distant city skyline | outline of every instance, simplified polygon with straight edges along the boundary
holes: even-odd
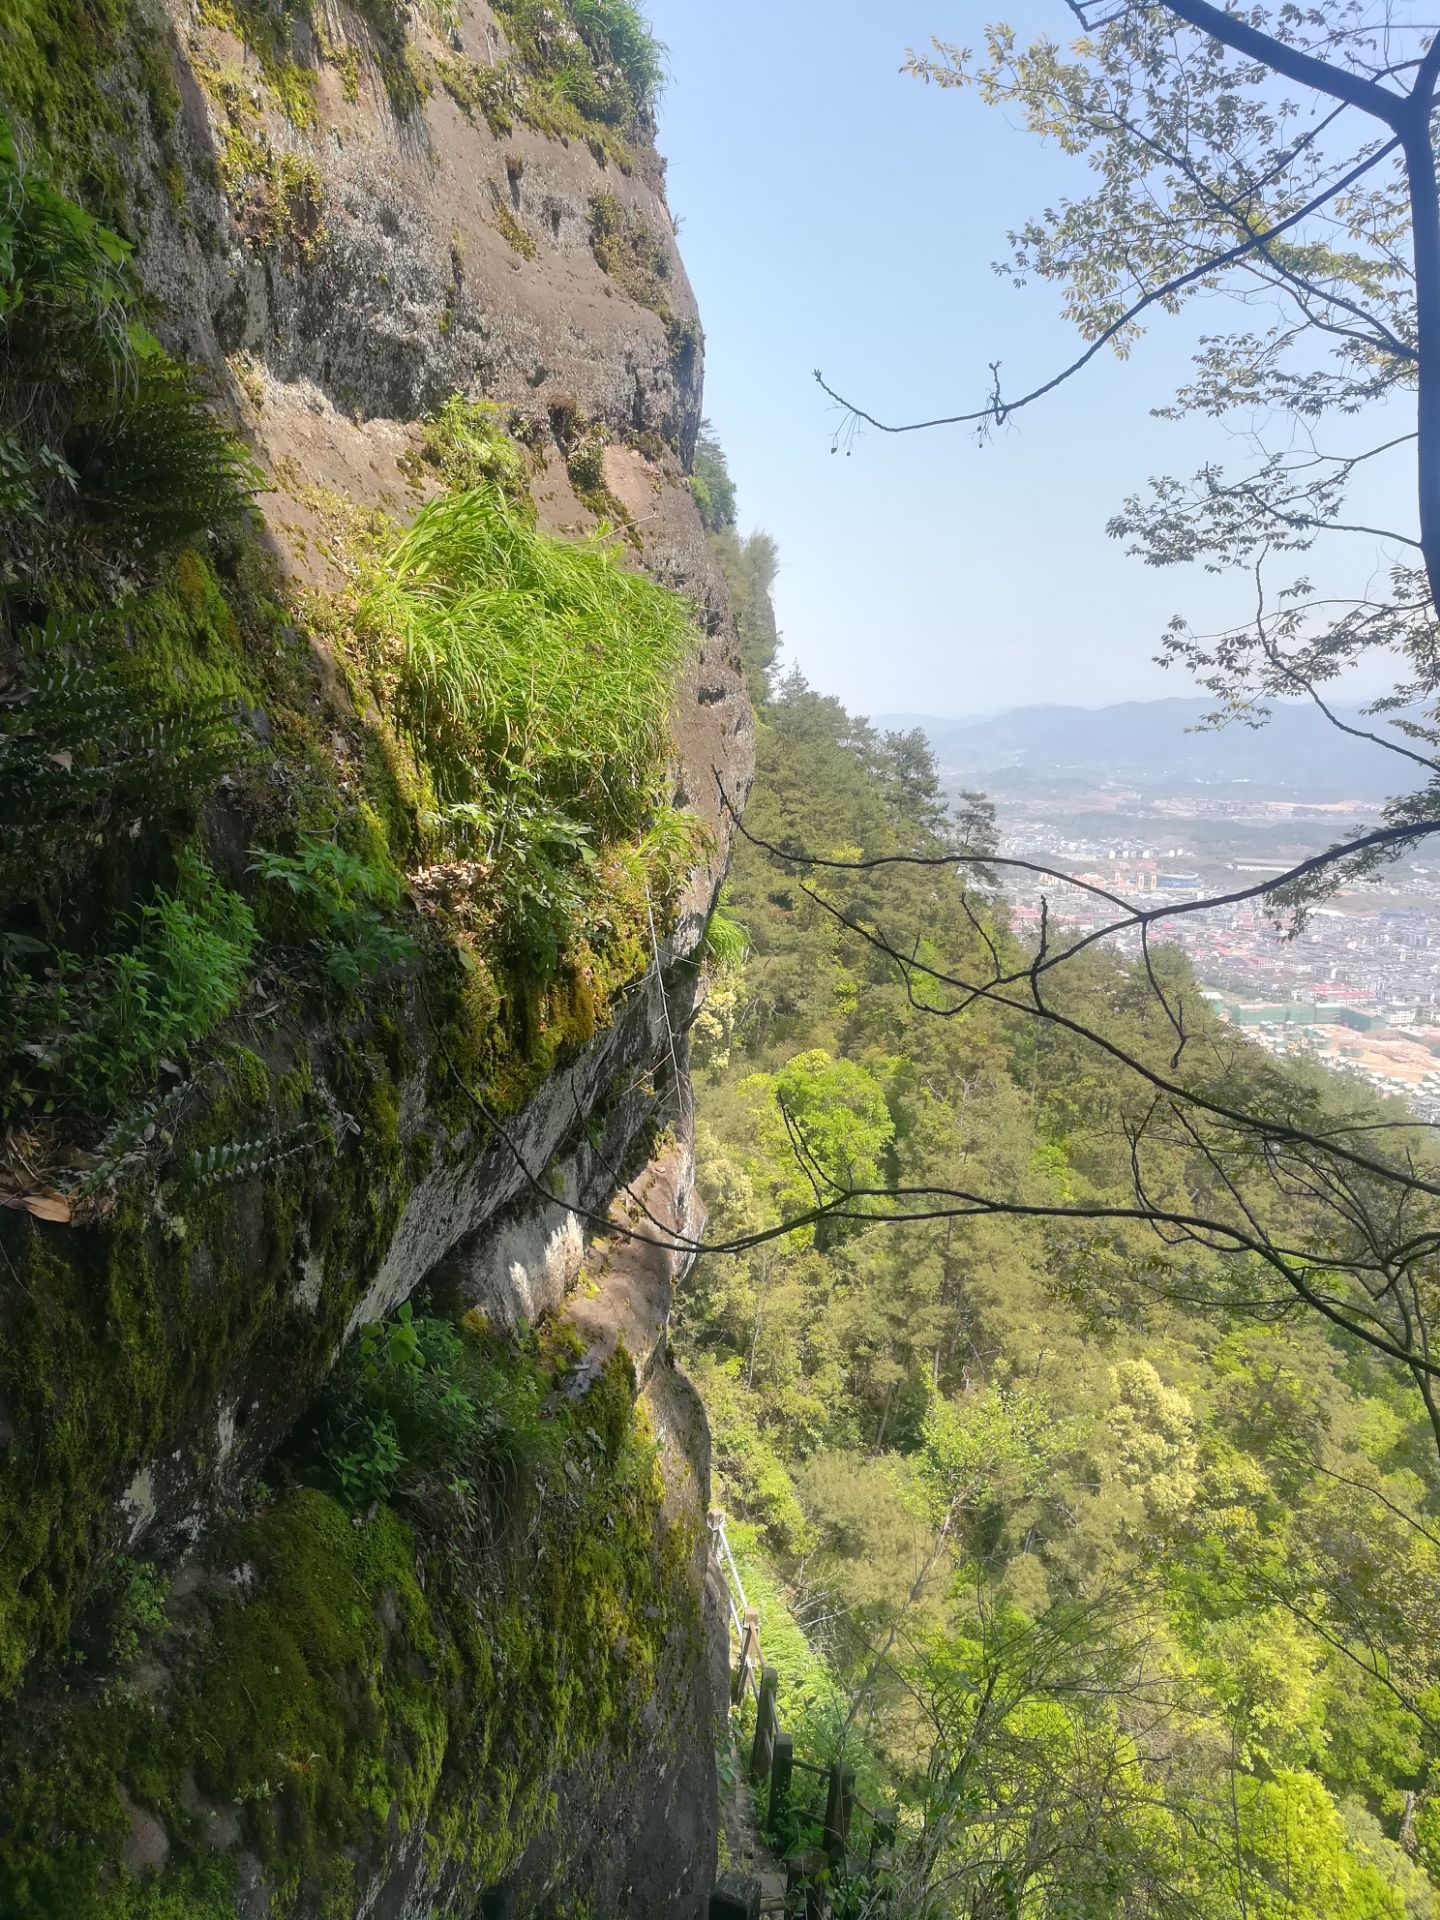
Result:
[[[1102,355],[1082,376],[981,446],[959,429],[895,439],[867,432],[850,455],[830,452],[837,416],[810,376],[818,365],[839,389],[895,418],[983,399],[993,359],[1017,385],[1064,364],[1077,343],[1051,287],[1016,288],[990,270],[1013,226],[1062,197],[1083,194],[1091,176],[970,96],[938,91],[898,72],[908,47],[925,48],[932,33],[974,42],[978,17],[942,0],[905,0],[878,10],[867,0],[835,0],[818,29],[812,11],[737,0],[724,9],[648,0],[672,72],[659,113],[671,205],[707,332],[707,408],[732,461],[743,527],[764,526],[781,549],[776,599],[787,662],[855,710],[968,717],[1043,700],[1086,704],[1193,692],[1189,680],[1152,662],[1168,617],[1182,611],[1201,627],[1245,615],[1249,581],[1146,568],[1105,535],[1106,519],[1156,471],[1187,472],[1226,447],[1222,431],[1151,417],[1190,370],[1189,351],[1215,307],[1159,322],[1124,365]],[[1020,33],[1069,38],[1074,23],[1060,0],[1026,0],[1002,11]]]

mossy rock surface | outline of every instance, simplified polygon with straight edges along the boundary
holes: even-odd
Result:
[[[333,1355],[362,1277],[383,1257],[408,1190],[404,1152],[394,1131],[374,1121],[396,1097],[381,1052],[355,1048],[350,1074],[337,1081],[369,1123],[342,1153],[314,1096],[308,1064],[272,1075],[249,1053],[235,1089],[222,1083],[180,1138],[181,1169],[234,1141],[260,1138],[261,1174],[214,1187],[193,1175],[171,1183],[159,1218],[136,1198],[91,1228],[45,1226],[11,1213],[0,1217],[0,1236],[13,1295],[0,1322],[0,1391],[9,1430],[0,1466],[0,1684],[9,1689],[34,1653],[57,1653],[106,1556],[163,1507],[167,1472],[194,1494],[225,1470],[236,1423],[254,1423],[250,1457],[303,1402]],[[265,1166],[265,1144],[310,1134],[315,1148]]]
[[[357,1513],[317,1486],[299,1485],[230,1528],[170,1596],[169,1625],[117,1674],[80,1673],[59,1696],[20,1706],[0,1754],[0,1911],[56,1920],[166,1920],[173,1915],[234,1916],[263,1888],[263,1912],[338,1920],[419,1832],[424,1836],[418,1883],[488,1886],[512,1868],[547,1822],[555,1782],[579,1764],[599,1765],[612,1779],[653,1717],[656,1675],[677,1657],[698,1658],[700,1635],[692,1523],[667,1519],[656,1454],[643,1415],[632,1410],[633,1372],[621,1353],[581,1399],[557,1398],[551,1358],[517,1356],[513,1366],[538,1371],[563,1440],[551,1474],[498,1490],[489,1526],[467,1531],[443,1485]]]
[[[77,507],[26,578],[0,553],[0,673],[8,681],[52,619],[84,627],[83,664],[123,682],[142,720],[213,704],[234,721],[223,777],[106,817],[47,895],[42,862],[0,855],[0,922],[104,964],[193,859],[254,918],[244,993],[143,1075],[92,1090],[35,1083],[25,1148],[75,1203],[68,1225],[6,1186],[0,1214],[0,1913],[79,1920],[336,1920],[400,1881],[458,1912],[516,1869],[585,1882],[585,1835],[564,1828],[567,1808],[596,1812],[637,1753],[655,1794],[684,1743],[707,1755],[694,1512],[668,1504],[623,1364],[578,1396],[552,1353],[515,1352],[507,1364],[541,1382],[564,1442],[546,1477],[516,1475],[488,1532],[469,1531],[447,1480],[355,1507],[286,1440],[362,1321],[425,1282],[459,1237],[480,1235],[523,1190],[493,1122],[511,1123],[537,1167],[571,1148],[621,1081],[662,1099],[677,1065],[670,1018],[688,1007],[695,975],[668,944],[663,891],[638,857],[603,867],[607,915],[540,969],[406,901],[380,915],[415,951],[344,983],[313,901],[292,910],[255,878],[256,850],[289,857],[319,839],[392,880],[427,868],[434,781],[355,663],[347,569],[416,504],[306,491],[312,531],[346,522],[302,591],[275,557],[294,496],[272,496],[273,531],[248,508],[146,545]],[[552,453],[476,403],[506,351],[510,398],[538,418],[572,387],[587,414],[682,449],[699,418],[699,356],[672,351],[659,317],[605,291],[603,340],[549,324],[542,288],[573,277],[548,211],[554,184],[583,223],[596,168],[672,247],[642,92],[620,113],[615,75],[569,45],[558,77],[539,57],[549,9],[507,7],[527,163],[512,179],[524,270],[483,278],[495,229],[484,127],[465,149],[430,149],[433,20],[380,0],[334,10],[236,0],[19,0],[0,8],[0,103],[25,161],[134,247],[135,327],[206,363],[195,390],[264,443],[288,385],[328,443],[403,419],[422,489],[496,483],[515,505]],[[646,552],[652,569],[709,599],[707,567],[684,492],[680,523]],[[705,786],[726,719],[711,695],[687,752],[692,790]],[[536,394],[529,334],[537,312],[569,356]],[[430,195],[459,200],[467,232],[429,234]],[[440,304],[447,321],[398,346],[392,323]],[[151,1554],[123,1631],[113,1581]],[[603,1142],[616,1164],[631,1165],[638,1133],[627,1121]],[[148,1583],[168,1584],[168,1625],[149,1624]],[[662,276],[690,311],[678,256]],[[719,860],[710,847],[695,858],[701,892]],[[250,1497],[260,1471],[280,1490]]]

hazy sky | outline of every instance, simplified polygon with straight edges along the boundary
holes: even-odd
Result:
[[[1186,472],[1223,447],[1209,427],[1160,423],[1148,415],[1186,374],[1194,333],[1235,313],[1162,321],[1125,365],[1108,357],[980,448],[963,428],[894,439],[867,432],[849,458],[830,452],[836,416],[810,376],[813,368],[881,417],[912,418],[981,403],[995,358],[1012,393],[1050,374],[1076,351],[1077,336],[1060,320],[1058,290],[1040,283],[1018,291],[991,270],[1009,228],[1065,194],[1083,195],[1091,175],[967,93],[945,92],[899,74],[907,45],[923,46],[931,33],[974,43],[985,12],[947,0],[725,0],[648,0],[653,26],[670,51],[659,143],[669,162],[669,197],[707,332],[707,411],[723,440],[739,489],[742,525],[765,527],[780,544],[777,604],[788,656],[816,684],[861,712],[965,713],[1044,700],[1086,703],[1193,691],[1187,679],[1152,665],[1158,635],[1173,611],[1204,622],[1245,608],[1248,591],[1184,571],[1147,569],[1104,536],[1106,517],[1154,471]],[[1068,32],[1062,0],[1003,7],[996,10],[1023,31]]]

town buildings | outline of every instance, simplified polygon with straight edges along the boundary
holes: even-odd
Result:
[[[1124,903],[1164,917],[1150,923],[1150,939],[1180,946],[1216,1009],[1271,1053],[1306,1055],[1406,1100],[1420,1117],[1440,1121],[1440,875],[1421,863],[1402,863],[1309,909],[1297,925],[1260,896],[1204,907],[1204,900],[1247,893],[1287,870],[1283,863],[1256,858],[1198,860],[1182,846],[1119,844],[1077,839],[1046,823],[1030,822],[1006,834],[1003,852],[1054,868],[1054,877],[999,866],[1015,930],[1022,937],[1038,931],[1042,898],[1051,925],[1087,930],[1124,918]],[[1118,931],[1110,943],[1119,953],[1139,953],[1138,930]]]

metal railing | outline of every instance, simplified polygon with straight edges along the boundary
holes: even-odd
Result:
[[[749,1611],[749,1604],[744,1590],[743,1583],[726,1535],[724,1512],[719,1509],[711,1509],[707,1515],[707,1526],[710,1532],[712,1553],[725,1576],[732,1626],[738,1633],[742,1616]]]
[[[893,1808],[870,1809],[855,1794],[855,1769],[838,1760],[822,1767],[795,1755],[793,1736],[781,1729],[779,1717],[779,1673],[761,1657],[758,1610],[750,1606],[726,1536],[723,1512],[712,1510],[708,1517],[713,1556],[726,1580],[731,1627],[731,1700],[738,1707],[749,1691],[755,1698],[755,1722],[747,1771],[753,1787],[768,1787],[761,1822],[769,1838],[781,1847],[787,1872],[787,1910],[805,1914],[805,1920],[822,1920],[829,1910],[829,1891],[894,1847],[898,1829],[898,1811]],[[821,1846],[785,1848],[785,1841],[794,1839],[806,1809],[794,1779],[797,1771],[826,1783],[823,1818],[816,1803],[811,1814],[821,1834]],[[743,1911],[731,1894],[716,1893],[710,1905],[711,1920],[735,1920]],[[857,1855],[851,1834],[857,1812],[869,1823],[869,1847]]]
[[[737,1707],[747,1692],[758,1693],[758,1681],[761,1665],[758,1610],[751,1607],[725,1531],[725,1517],[722,1511],[713,1508],[707,1515],[712,1555],[725,1580],[731,1635],[731,1700]]]

